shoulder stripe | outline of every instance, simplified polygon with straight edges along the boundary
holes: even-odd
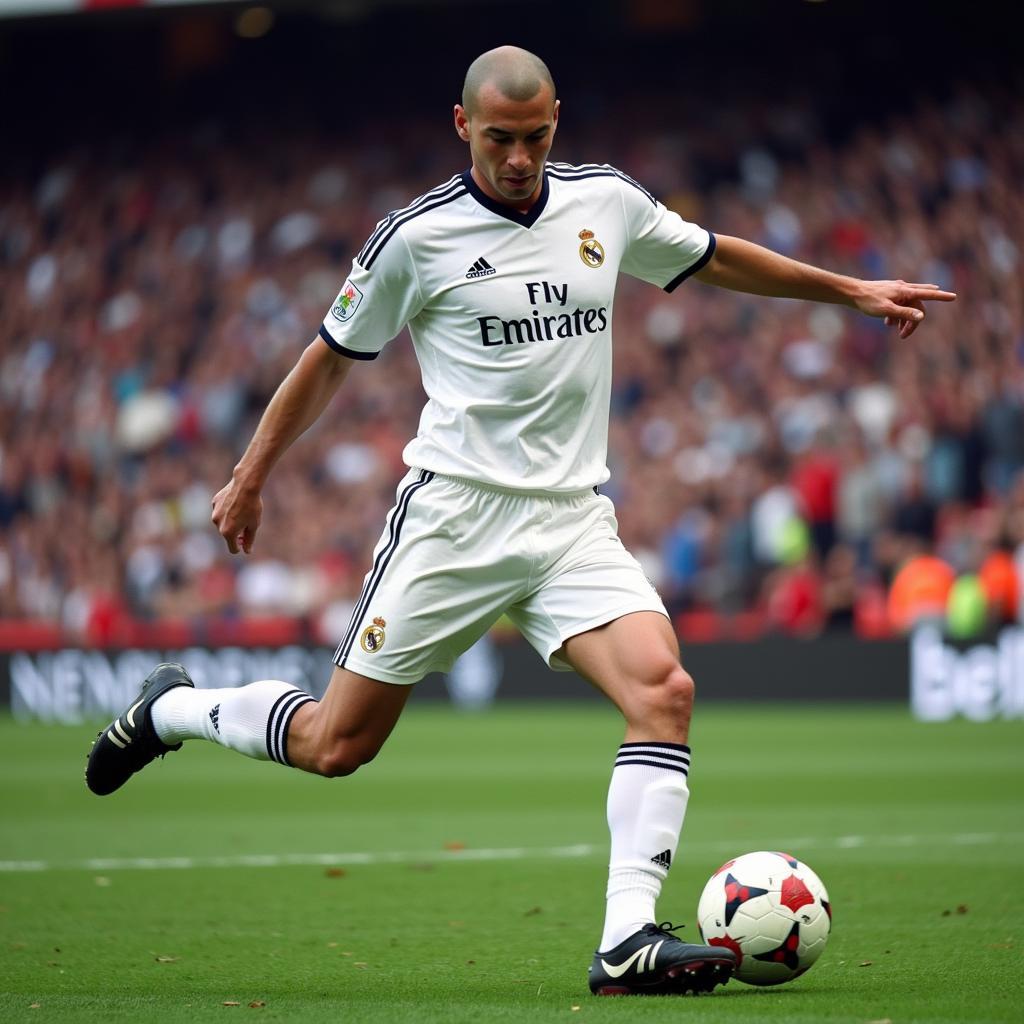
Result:
[[[616,170],[615,173],[623,180],[637,189],[650,200],[652,204],[657,205],[657,201],[653,194],[628,175],[621,171]]]
[[[461,176],[457,174],[447,181],[417,198],[405,207],[391,211],[383,219],[379,221],[364,245],[357,258],[360,261],[375,240],[395,219],[446,191],[459,182]]]
[[[568,181],[600,176],[616,177],[640,191],[652,204],[657,205],[657,200],[649,191],[628,175],[621,171],[609,165],[585,165],[549,164],[548,173],[559,180]]]
[[[369,270],[391,237],[406,223],[425,213],[445,205],[467,194],[468,190],[461,185],[453,191],[439,196],[417,208],[409,210],[394,218],[377,237],[372,246],[368,242],[363,252],[357,257],[357,261],[365,270]]]
[[[559,171],[568,172],[592,170],[598,170],[613,171],[612,165],[594,163],[578,164],[578,165],[565,162],[553,162],[548,162],[548,167]]]

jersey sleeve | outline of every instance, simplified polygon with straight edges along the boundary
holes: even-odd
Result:
[[[417,275],[405,240],[398,231],[389,231],[389,223],[385,219],[378,227],[352,265],[351,271],[323,321],[319,335],[333,350],[351,359],[374,360],[386,343],[397,335],[422,307]]]
[[[620,267],[622,272],[658,286],[669,292],[705,266],[714,254],[716,239],[711,232],[685,220],[658,201],[641,186],[623,174],[617,171],[627,225],[628,246]]]

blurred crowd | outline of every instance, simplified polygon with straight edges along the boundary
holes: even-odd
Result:
[[[724,102],[711,121],[697,104],[613,105],[597,117],[564,118],[552,158],[615,163],[688,219],[845,274],[936,283],[960,294],[956,305],[931,307],[925,323],[909,341],[849,309],[740,295],[691,282],[671,295],[623,277],[615,304],[615,383],[607,492],[617,504],[622,540],[639,558],[674,613],[757,614],[772,628],[808,634],[832,627],[876,635],[905,627],[915,612],[892,597],[892,582],[910,558],[936,558],[955,577],[991,580],[994,560],[1005,569],[987,614],[1016,616],[1015,561],[1024,547],[1024,192],[1024,103],[1019,96],[966,88],[888,119],[832,130],[801,100]],[[209,521],[211,495],[224,484],[274,389],[311,339],[374,222],[469,163],[441,114],[396,125],[385,137],[321,132],[286,122],[253,130],[216,121],[135,143],[113,140],[71,148],[30,172],[0,178],[0,618],[57,622],[71,635],[104,643],[128,620],[299,616],[328,644],[342,635],[402,469],[401,450],[416,428],[423,397],[411,344],[401,335],[375,363],[356,367],[326,416],[277,466],[266,490],[263,525],[251,557],[230,557]]]

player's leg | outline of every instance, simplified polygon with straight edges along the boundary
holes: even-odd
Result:
[[[186,670],[180,665],[162,664],[151,673],[134,703],[97,736],[87,763],[86,782],[97,795],[111,794],[156,757],[178,749],[185,740],[206,739],[257,760],[271,760],[326,776],[348,775],[376,755],[392,730],[410,693],[412,686],[383,683],[338,667],[321,702],[288,682],[266,679],[236,688],[195,688]]]
[[[532,645],[556,668],[574,668],[611,698],[626,719],[625,738],[616,755],[607,801],[611,848],[605,927],[591,970],[591,989],[600,993],[674,991],[710,988],[729,977],[735,959],[730,953],[685,943],[656,926],[655,903],[674,857],[687,804],[690,753],[687,744],[694,689],[692,679],[680,664],[678,644],[661,600],[635,560],[620,544],[611,502],[593,494],[572,502],[571,540],[535,593],[509,611]],[[554,515],[547,535],[556,536],[558,515]]]
[[[322,702],[288,683],[268,679],[235,689],[196,689],[182,666],[165,664],[152,673],[132,707],[100,734],[90,756],[85,780],[98,795],[113,792],[145,765],[189,739],[207,739],[254,758],[269,759],[325,775],[347,775],[374,756],[389,735],[415,682],[434,669],[446,670],[457,655],[475,642],[508,603],[525,555],[519,552],[510,567],[500,565],[501,551],[493,558],[493,538],[506,536],[490,519],[496,499],[492,494],[414,470],[402,482],[346,633],[335,655],[336,670]],[[480,538],[492,546],[479,551]]]
[[[688,781],[690,754],[687,742],[694,690],[693,681],[680,664],[677,641],[666,616],[642,610],[569,638],[559,653],[564,660],[605,693],[618,706],[626,721],[625,739],[617,754],[608,791],[607,811],[611,842],[605,923],[602,938],[591,969],[590,985],[594,992],[706,990],[728,979],[734,966],[729,952],[686,943],[656,925],[655,904],[676,852],[689,796]],[[666,967],[665,976],[658,977],[658,960]]]
[[[568,639],[559,653],[564,660],[605,693],[620,710],[626,721],[625,738],[616,755],[608,792],[607,809],[611,848],[605,924],[599,949],[608,950],[656,919],[655,904],[675,854],[689,796],[688,779],[690,752],[686,744],[693,698],[693,681],[680,665],[675,637],[665,615],[646,611],[630,614]]]
[[[293,717],[287,737],[287,758],[294,767],[328,777],[349,775],[375,757],[395,726],[413,688],[409,685],[382,682],[356,673],[346,668],[336,667],[322,701],[302,706]]]
[[[605,693],[622,712],[626,723],[625,742],[660,741],[673,744],[687,744],[694,697],[694,682],[681,665],[678,642],[666,614],[654,611],[639,611],[624,615],[602,625],[568,638],[555,654]]]
[[[288,749],[292,724],[297,724],[295,741],[305,769],[319,771],[320,742],[326,751],[331,735],[350,737],[345,756],[359,745],[368,750],[376,744],[374,753],[390,732],[408,694],[398,690],[352,671],[334,673],[324,709],[309,694],[281,680],[262,680],[239,688],[197,689],[185,668],[174,663],[158,666],[145,681],[133,704],[98,735],[88,758],[85,782],[97,795],[108,795],[157,757],[178,749],[186,739],[207,739],[254,758],[290,764]],[[423,488],[429,484],[433,474],[411,471],[399,485],[396,503],[389,514],[343,647],[359,636],[368,647],[376,636],[384,640],[383,628],[360,626],[368,600],[379,591],[387,568],[393,578],[416,569],[404,563],[402,541],[420,542],[431,533],[430,519],[419,516]],[[424,673],[415,673],[415,664],[400,665],[400,675],[382,674],[387,681],[414,684]],[[336,746],[323,754],[323,768],[339,775],[345,757],[336,758]],[[307,731],[315,734],[312,743],[307,738]]]

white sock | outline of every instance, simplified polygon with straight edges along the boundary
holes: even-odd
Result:
[[[181,686],[166,691],[152,705],[152,721],[158,737],[168,745],[195,738],[207,739],[256,759],[277,761],[287,766],[286,739],[291,719],[298,707],[315,699],[292,684],[276,680],[261,680],[239,688],[204,689]]]
[[[655,904],[676,850],[688,799],[689,747],[681,744],[654,742],[650,743],[623,743],[618,752],[608,794],[607,810],[611,845],[605,924],[599,950],[609,951],[645,925],[656,921]]]

